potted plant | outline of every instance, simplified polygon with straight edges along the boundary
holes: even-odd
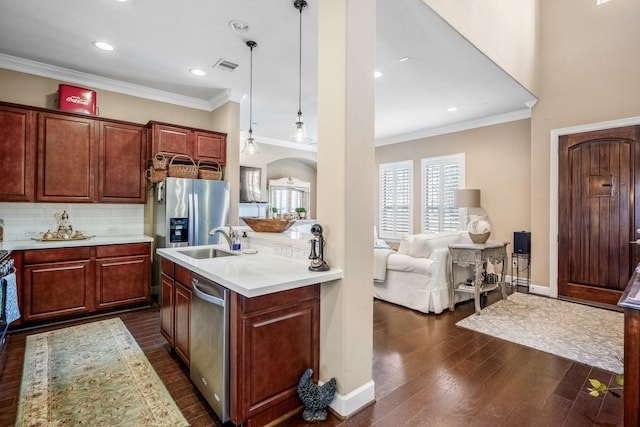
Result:
[[[272,214],[272,218],[277,218],[278,213],[278,209],[277,207],[273,207],[271,208]]]
[[[305,219],[306,217],[306,209],[303,207],[299,207],[295,209],[298,219]]]

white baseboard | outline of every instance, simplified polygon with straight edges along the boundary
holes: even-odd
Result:
[[[551,296],[550,288],[546,286],[541,286],[533,284],[528,280],[528,285],[529,293],[549,297]],[[505,281],[509,284],[512,280],[511,276],[507,275],[505,277]],[[520,279],[522,285],[522,282],[527,283],[527,279]]]
[[[375,388],[374,381],[371,380],[346,395],[336,394],[334,399],[330,405],[331,409],[337,413],[341,417],[346,418],[362,409],[374,401],[375,401]]]
[[[550,297],[550,289],[551,288],[542,286],[534,285],[530,285],[529,288],[529,292],[533,294]]]

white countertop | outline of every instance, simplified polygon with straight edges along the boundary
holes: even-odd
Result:
[[[157,249],[159,255],[184,267],[203,277],[213,281],[225,287],[246,297],[254,297],[297,288],[313,284],[326,282],[342,278],[342,270],[333,268],[324,272],[313,272],[308,269],[309,261],[296,259],[278,255],[259,250],[256,254],[239,253],[235,255],[204,259],[195,259],[181,253],[180,250],[191,250],[205,248],[214,248],[229,252],[226,244],[215,245]]]
[[[145,235],[118,235],[116,236],[97,236],[82,240],[43,241],[30,240],[10,241],[5,241],[0,244],[0,249],[12,251],[13,250],[21,250],[44,249],[72,247],[92,246],[147,242],[153,242],[153,238]]]

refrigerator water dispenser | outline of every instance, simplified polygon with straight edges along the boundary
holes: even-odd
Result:
[[[189,241],[189,218],[170,218],[170,243],[183,243]]]

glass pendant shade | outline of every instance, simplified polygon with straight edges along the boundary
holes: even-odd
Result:
[[[301,99],[302,57],[302,11],[307,5],[306,0],[294,0],[294,6],[299,12],[300,19],[299,24],[299,76],[298,105],[298,109],[296,122],[294,124],[293,131],[289,138],[291,141],[299,143],[307,143],[311,142],[311,138],[308,137],[301,109]]]
[[[254,138],[253,138],[251,134],[250,135],[245,141],[241,154],[246,155],[250,155],[258,153],[258,148]]]
[[[290,136],[290,140],[301,143],[307,143],[312,140],[307,135],[303,117],[301,112],[299,112],[296,121],[294,125],[292,134]]]
[[[254,138],[252,134],[253,133],[252,126],[252,87],[253,65],[253,49],[257,46],[256,42],[251,40],[246,42],[246,44],[250,49],[251,54],[250,59],[250,81],[249,104],[249,125],[248,136],[244,144],[241,154],[246,155],[250,155],[258,153],[258,148]]]

